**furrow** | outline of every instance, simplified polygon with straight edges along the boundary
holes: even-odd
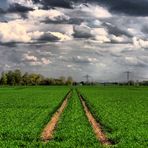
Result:
[[[41,132],[41,137],[42,141],[46,142],[52,139],[53,139],[53,134],[56,126],[62,113],[66,107],[67,105],[68,100],[71,96],[72,92],[71,90],[66,96],[62,104],[59,108],[53,115],[51,119],[48,124],[47,124],[43,130],[42,134]]]
[[[112,144],[107,137],[103,131],[101,126],[100,123],[97,122],[95,118],[94,118],[92,114],[89,110],[84,100],[82,95],[78,93],[78,95],[80,99],[84,109],[86,115],[92,127],[97,139],[104,145],[112,145]]]

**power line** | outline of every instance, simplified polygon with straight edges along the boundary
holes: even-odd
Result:
[[[88,75],[83,76],[86,78],[86,82],[89,83],[89,78],[92,76]]]
[[[130,74],[133,72],[127,71],[123,73],[125,73],[126,74],[127,78],[127,82],[129,82],[130,78]]]

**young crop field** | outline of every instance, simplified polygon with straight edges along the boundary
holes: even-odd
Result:
[[[92,129],[85,115],[85,113],[82,106],[80,101],[76,93],[76,91],[73,91],[73,94],[69,101],[68,105],[63,114],[60,120],[54,136],[54,140],[48,143],[47,146],[49,147],[54,146],[52,147],[73,148],[79,147],[78,148],[100,147],[100,145],[95,136],[93,133]]]
[[[148,120],[147,116],[148,112],[148,88],[144,87],[115,87],[85,86],[74,88],[70,91],[71,88],[64,86],[56,86],[44,87],[35,86],[33,87],[4,87],[0,88],[0,147],[4,148],[27,147],[32,148],[36,147],[59,148],[102,148],[102,147],[144,148],[148,147]]]
[[[79,88],[80,91],[83,95],[89,108],[95,117],[102,125],[103,130],[104,130],[107,135],[108,138],[115,143],[116,148],[117,147],[136,148],[144,148],[148,147],[148,88],[140,87],[139,88],[133,87],[83,87]]]
[[[40,135],[41,131],[44,126],[50,119],[52,115],[57,109],[63,100],[65,95],[69,91],[69,87],[17,87],[13,88],[9,87],[11,88],[0,88],[0,147],[28,147],[26,146],[34,147],[40,144]]]

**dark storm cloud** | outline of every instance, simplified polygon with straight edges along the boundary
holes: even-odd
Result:
[[[73,30],[74,29],[73,37],[74,36],[76,38],[88,38],[86,39],[93,37],[91,33],[91,30],[89,28],[85,27],[78,26],[74,26]]]
[[[139,16],[147,16],[148,14],[148,1],[146,0],[49,0],[32,0],[35,2],[33,3],[38,3],[42,4],[45,8],[57,7],[68,8],[74,8],[71,6],[75,3],[80,3],[78,4],[85,3],[93,3],[98,4],[103,6],[108,7],[108,8],[111,12],[118,13],[123,13],[128,15]]]
[[[113,44],[122,44],[120,43],[125,44],[132,43],[132,41],[130,40],[126,41],[122,41],[122,42],[111,39],[110,43]]]
[[[0,14],[4,14],[5,12],[1,7],[0,10]]]
[[[7,8],[8,4],[7,5],[7,0],[0,0],[0,8],[4,8],[3,9]]]
[[[148,34],[148,26],[146,25],[142,26],[142,28],[141,30],[144,34]]]
[[[71,75],[78,80],[84,75],[88,73],[95,79],[96,78],[112,79],[112,77],[116,79],[116,74],[122,71],[127,71],[128,68],[134,69],[140,72],[139,68],[148,73],[148,59],[147,61],[148,53],[147,46],[148,30],[147,17],[135,17],[138,16],[146,16],[146,10],[144,15],[140,10],[143,5],[147,4],[146,0],[137,1],[128,0],[84,0],[32,0],[37,4],[28,3],[24,0],[18,1],[14,0],[19,4],[12,4],[8,10],[11,13],[5,13],[6,9],[2,8],[0,11],[0,22],[9,22],[7,23],[0,23],[1,27],[0,28],[0,66],[4,69],[17,68],[21,68],[25,71],[36,71],[45,75],[57,76],[64,75]],[[28,19],[23,19],[20,15],[24,15]],[[133,37],[137,38],[135,44],[133,40]],[[20,25],[15,29],[13,29],[16,24]],[[13,34],[18,37],[15,39],[13,38]],[[51,8],[57,10],[52,12]],[[94,14],[93,10],[99,12]],[[66,41],[69,35],[70,40]],[[25,38],[30,38],[26,42]],[[137,5],[140,1],[141,5]],[[106,16],[106,12],[110,14]],[[2,28],[6,26],[6,30]],[[16,43],[12,43],[13,39]],[[133,8],[130,9],[131,5],[131,3]],[[33,8],[38,8],[33,11]],[[107,38],[110,41],[106,41]],[[5,42],[5,40],[10,42]],[[8,38],[12,36],[12,38]]]
[[[43,23],[50,24],[69,24],[80,25],[84,20],[80,18],[70,18],[68,19],[60,17],[58,17],[54,20],[52,20],[48,18],[46,20],[42,21]]]
[[[16,43],[12,42],[4,43],[0,42],[1,47],[2,46],[11,47],[16,47]]]
[[[15,13],[27,13],[28,11],[32,11],[35,9],[28,7],[24,6],[17,3],[12,3],[14,4],[9,5],[9,7],[7,11],[8,12],[9,12],[12,13],[10,12]]]
[[[98,4],[100,5],[108,8],[110,12],[117,13],[123,13],[128,15],[137,16],[147,16],[148,14],[148,1],[146,0],[111,0],[76,0],[31,0],[36,4],[40,4],[42,5],[42,9],[50,9],[56,7],[66,8],[73,9],[73,5],[76,4],[85,4],[87,3]],[[20,11],[22,12],[31,11],[32,8],[28,8],[19,4],[13,4],[12,8],[9,10],[17,12]]]
[[[42,4],[44,9],[50,9],[52,7],[57,7],[68,8],[72,8],[72,1],[66,0],[40,0],[42,1],[38,0],[33,0],[34,3],[37,3]]]
[[[132,37],[132,35],[126,30],[124,30],[118,27],[108,23],[103,23],[103,26],[106,27],[106,28],[110,34],[112,34],[117,36],[124,35],[128,37]]]
[[[93,62],[96,62],[96,59],[95,58],[89,58],[86,56],[76,56],[76,55],[72,57],[63,56],[61,57],[60,55],[59,60],[60,60],[66,63],[70,63],[73,64],[71,63],[80,65],[91,64]],[[95,59],[95,61],[93,60]]]
[[[79,18],[70,18],[67,23],[69,24],[73,24],[80,25],[84,20],[85,19]]]
[[[8,62],[9,61],[15,63],[20,63],[21,62],[21,58],[22,52],[19,52],[15,49],[14,49],[10,52],[12,53],[7,53]],[[7,52],[8,52],[8,51],[7,50]],[[6,54],[6,53],[5,52],[5,54]]]
[[[91,63],[91,60],[90,62],[88,58],[83,58],[85,57],[82,58],[78,56],[79,57],[73,57],[72,60],[73,63],[81,64],[84,65],[82,64],[87,64]]]
[[[109,9],[109,10],[116,13],[116,12],[123,13],[130,15],[137,16],[147,16],[148,14],[148,1],[146,0],[119,0],[121,1],[117,0],[105,0],[100,2],[103,3],[110,8]],[[99,1],[101,0],[97,0]]]
[[[92,3],[97,3],[102,5],[106,7],[108,7],[108,8],[111,12],[118,13],[123,13],[128,15],[137,16],[147,16],[148,14],[148,1],[146,0],[87,0],[84,2]],[[83,2],[85,1],[81,1]]]
[[[48,33],[48,35],[46,32],[45,34],[41,36],[38,40],[38,41],[45,42],[55,42],[59,40],[59,38],[55,36],[51,35],[53,34]]]
[[[44,18],[46,19],[42,21],[43,23],[50,24],[69,24],[70,19],[65,17],[66,16],[59,16],[54,19],[55,20],[48,18]]]

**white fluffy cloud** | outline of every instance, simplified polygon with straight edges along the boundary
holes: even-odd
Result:
[[[1,68],[4,65],[11,65],[7,68],[13,68],[17,67],[24,68],[24,70],[32,71],[34,66],[38,66],[38,73],[45,71],[45,76],[48,71],[51,75],[55,76],[67,73],[67,75],[71,75],[81,80],[82,76],[88,73],[98,79],[103,77],[106,75],[105,79],[112,76],[117,80],[116,74],[131,68],[135,69],[139,72],[139,68],[148,69],[146,68],[148,62],[147,58],[148,54],[144,48],[148,48],[148,24],[147,17],[126,16],[123,14],[119,14],[110,12],[105,8],[96,4],[96,5],[92,3],[86,4],[75,3],[74,9],[69,9],[57,7],[46,10],[40,5],[32,3],[32,0],[7,0],[10,4],[17,3],[23,6],[29,7],[34,9],[33,11],[29,11],[25,13],[10,13],[12,12],[6,13],[0,15],[0,50]],[[4,43],[8,43],[11,42],[19,42],[16,47],[11,44],[1,44]],[[79,68],[83,71],[78,75]],[[22,44],[23,43],[30,43],[28,44]],[[47,66],[48,64],[48,68],[44,68]],[[133,39],[133,45],[132,42],[132,37]]]
[[[33,31],[35,32],[31,32],[27,34],[33,39],[31,40],[36,40],[40,38],[43,34],[44,36],[44,32],[37,31]]]
[[[22,43],[32,42],[37,39],[44,34],[44,32],[36,30],[34,30],[34,22],[31,20],[21,20],[17,19],[17,20],[10,21],[7,23],[0,23],[0,42],[6,43],[9,42],[24,42]]]
[[[73,61],[77,63],[91,63],[89,64],[94,63],[98,61],[96,58],[92,58],[87,56],[86,57],[80,56],[75,56],[77,57],[73,57]]]
[[[135,37],[133,39],[133,43],[136,48],[148,48],[148,40],[139,39]]]
[[[60,41],[66,41],[71,40],[71,37],[65,34],[63,34],[59,32],[50,32],[52,35],[58,38],[59,38]]]
[[[20,42],[27,43],[34,42],[39,39],[41,39],[39,38],[45,34],[45,33],[46,32],[35,30],[33,26],[35,25],[33,21],[30,20],[29,19],[27,24],[27,20],[13,20],[15,21],[10,21],[7,23],[0,23],[0,42],[4,43],[13,42]],[[59,41],[67,41],[72,39],[71,35],[67,35],[68,33],[67,34],[58,32],[52,32],[48,31],[46,34],[48,33],[51,34],[59,39]]]
[[[113,41],[118,42],[123,42],[124,41],[124,37],[120,36],[117,36],[113,35],[111,36]]]
[[[106,36],[97,36],[99,35],[95,36],[95,39],[100,43],[110,42],[110,39]]]
[[[29,12],[28,17],[31,19],[39,20],[42,19],[40,20],[48,19],[55,20],[59,17],[63,18],[64,19],[69,19],[69,17],[65,15],[61,12],[57,10],[53,9],[49,10],[35,9],[37,10],[31,11]]]
[[[107,33],[106,29],[102,28],[93,28],[91,31],[91,33],[94,37],[94,39],[101,43],[108,42],[110,42],[110,40],[108,36],[108,31]]]
[[[55,21],[55,20],[64,19],[68,19],[70,18],[60,11],[59,11],[55,9],[46,10],[36,9],[33,11],[28,12],[28,18],[26,19],[19,19],[11,20],[7,22],[0,22],[0,42],[6,43],[9,42],[21,42],[28,43],[36,41],[38,39],[46,33],[48,32],[59,39],[59,41],[66,41],[71,39],[71,34],[73,33],[73,29],[72,26],[68,25],[63,27],[61,27],[57,30],[61,30],[61,32],[56,31],[53,31],[56,25],[49,27],[51,31],[47,31],[48,27],[46,30],[44,27],[45,26],[49,26],[41,22],[47,19]],[[9,3],[19,2],[14,0],[13,1],[9,1]],[[20,4],[24,5],[24,1],[19,1]],[[28,5],[32,4],[29,2],[27,0],[26,4],[28,2]]]
[[[38,6],[33,4],[32,0],[7,0],[9,4],[17,3],[24,6],[29,7],[35,8],[36,10],[37,7]]]
[[[30,65],[36,66],[43,65],[47,65],[51,63],[53,63],[47,58],[44,57],[40,58],[42,59],[38,58],[29,52],[22,55],[22,61],[28,63]]]
[[[113,42],[118,43],[122,43],[129,42],[129,38],[128,37],[124,35],[118,36],[114,35],[110,35],[110,37],[112,41]]]
[[[80,10],[91,15],[97,18],[107,18],[112,16],[110,12],[106,9],[98,5],[95,5],[87,4],[87,6],[82,4],[83,5],[81,5],[77,8],[82,9]]]
[[[24,60],[36,62],[37,61],[37,57],[33,56],[34,55],[29,55],[29,53],[25,53],[24,55],[23,53],[23,58],[22,59]]]
[[[52,63],[49,59],[45,58],[41,58],[41,62],[45,65],[47,65],[51,63]]]
[[[31,41],[31,37],[27,34],[27,29],[25,28],[26,27],[20,24],[15,21],[11,21],[8,23],[0,23],[0,41],[5,43],[6,42],[27,42]]]
[[[137,66],[142,65],[146,65],[146,63],[142,60],[137,57],[128,56],[126,57],[125,58],[125,63],[129,65],[132,65],[136,66],[139,65]]]
[[[104,36],[108,35],[108,31],[107,33],[106,29],[102,28],[93,28],[91,31],[92,34],[97,35],[106,35]]]

